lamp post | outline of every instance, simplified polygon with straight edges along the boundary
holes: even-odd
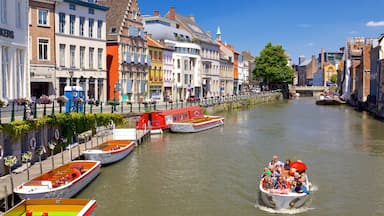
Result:
[[[75,72],[71,70],[67,73],[69,73],[70,79],[71,92],[72,96],[70,104],[70,111],[72,111],[74,103],[74,97],[73,86],[72,81],[74,73]]]
[[[120,87],[120,83],[119,82],[115,82],[114,90],[114,94],[113,105],[112,113],[116,111],[116,92],[118,92]]]

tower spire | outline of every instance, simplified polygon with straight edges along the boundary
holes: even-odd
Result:
[[[218,26],[216,35],[216,39],[220,41],[221,41],[221,33],[220,26]]]

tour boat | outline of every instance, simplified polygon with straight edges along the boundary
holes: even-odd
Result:
[[[170,124],[177,122],[182,122],[195,119],[204,117],[204,112],[202,107],[198,106],[194,106],[192,107],[178,108],[174,109],[159,111],[148,112],[141,115],[137,122],[136,127],[138,129],[144,130],[148,129],[151,130],[151,134],[161,133],[170,129]]]
[[[14,207],[5,213],[4,216],[15,216],[24,215],[28,216],[37,215],[54,215],[77,216],[95,216],[96,200],[78,199],[27,199],[29,200],[24,200]]]
[[[170,130],[171,132],[182,133],[190,133],[197,132],[209,129],[220,126],[224,124],[224,119],[223,117],[215,116],[205,116],[203,117],[194,119],[182,122],[175,122],[170,124]]]
[[[261,178],[259,186],[259,199],[262,205],[264,205],[267,207],[278,210],[285,209],[293,209],[300,208],[304,207],[308,205],[311,198],[311,194],[303,192],[304,193],[298,193],[289,188],[287,189],[267,189],[263,187],[263,178]],[[291,167],[297,167],[297,170],[303,169],[306,170],[306,166],[303,162],[291,162]],[[312,188],[307,175],[306,182],[302,185],[306,186],[306,187],[309,192]]]
[[[331,99],[321,99],[316,101],[316,105],[339,105],[344,104],[346,103],[338,99],[333,99],[329,98]]]
[[[99,161],[81,160],[70,162],[54,169],[18,186],[14,191],[22,199],[52,198],[68,198],[72,197],[80,191],[95,178],[97,177],[100,172],[101,165]]]
[[[100,161],[102,165],[113,163],[122,159],[132,152],[135,147],[135,141],[129,140],[109,140],[91,149],[85,150],[83,153],[85,159],[90,160]]]

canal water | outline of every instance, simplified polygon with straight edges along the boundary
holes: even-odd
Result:
[[[290,159],[301,159],[309,165],[308,174],[316,190],[312,194],[312,202],[309,209],[300,209],[301,215],[384,215],[384,123],[376,120],[364,112],[358,112],[347,106],[316,106],[312,97],[255,106],[249,109],[222,113],[225,118],[225,126],[194,134],[165,134],[152,137],[150,141],[138,147],[130,156],[115,164],[103,168],[99,177],[76,197],[97,199],[97,215],[154,215],[159,216],[184,215],[271,215],[272,210],[261,207],[257,204],[258,182],[261,171],[274,154],[279,155],[281,160]],[[284,213],[298,213],[293,211]]]

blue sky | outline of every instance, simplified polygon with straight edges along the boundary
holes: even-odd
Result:
[[[307,57],[318,54],[323,47],[326,51],[337,51],[343,46],[348,38],[359,37],[370,37],[377,38],[384,30],[384,0],[325,0],[319,1],[309,0],[237,0],[233,1],[225,0],[138,0],[142,16],[152,14],[154,10],[160,10],[160,14],[164,15],[171,6],[175,7],[177,13],[184,15],[193,15],[200,26],[206,31],[210,31],[214,36],[219,25],[222,33],[222,40],[232,44],[238,51],[247,50],[257,56],[267,43],[281,44],[290,55],[294,63],[298,63],[298,56],[303,55]]]

